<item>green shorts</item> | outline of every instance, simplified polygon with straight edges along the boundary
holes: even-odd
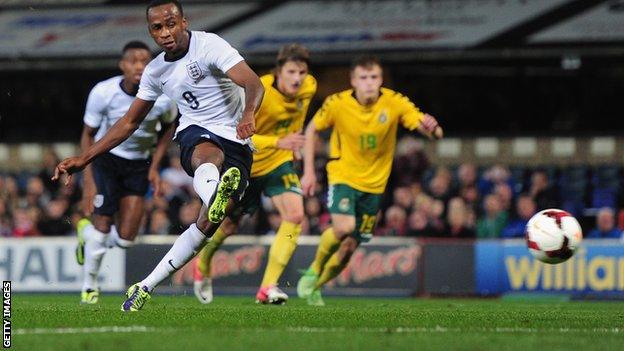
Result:
[[[372,237],[377,215],[382,198],[382,194],[376,194],[359,191],[345,184],[334,184],[329,186],[327,202],[327,206],[331,214],[341,214],[355,216],[356,220],[356,227],[353,236],[360,243],[369,241]]]
[[[302,195],[302,191],[300,181],[291,161],[282,164],[278,167],[265,175],[250,178],[250,182],[239,205],[239,211],[234,211],[240,215],[245,214],[253,214],[259,208],[261,195],[262,194],[269,197],[280,195],[286,192],[292,192]]]

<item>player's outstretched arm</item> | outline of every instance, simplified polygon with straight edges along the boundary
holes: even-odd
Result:
[[[171,123],[162,127],[164,132],[160,133],[154,154],[152,156],[152,161],[148,173],[148,179],[152,185],[154,192],[154,196],[159,197],[161,194],[161,187],[159,171],[160,164],[174,135],[176,127],[176,123]]]
[[[104,137],[90,147],[79,156],[75,157],[67,158],[57,165],[52,180],[57,181],[63,173],[68,175],[65,184],[69,184],[72,174],[83,170],[85,166],[92,162],[95,157],[110,150],[128,138],[138,127],[153,106],[154,101],[147,101],[136,98],[124,116],[114,124]]]
[[[316,178],[314,162],[315,154],[315,140],[317,136],[316,127],[314,121],[310,121],[305,130],[304,139],[305,137],[304,146],[304,172],[301,181],[302,189],[304,196],[313,196],[314,194],[316,182]]]
[[[255,132],[255,114],[259,108],[264,94],[264,88],[259,78],[253,70],[249,67],[245,61],[241,61],[228,70],[226,73],[230,79],[238,85],[244,88],[245,92],[245,107],[242,118],[237,127],[237,137],[240,139],[245,139],[251,137]]]

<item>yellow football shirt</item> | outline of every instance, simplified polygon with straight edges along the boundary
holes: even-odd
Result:
[[[259,110],[256,115],[256,133],[252,137],[252,142],[257,150],[254,154],[251,176],[256,177],[267,174],[285,162],[293,160],[293,153],[291,150],[277,149],[277,141],[281,138],[292,133],[301,131],[311,99],[315,95],[317,87],[316,79],[310,73],[306,76],[296,97],[290,98],[282,94],[275,86],[275,77],[272,73],[261,77],[261,81],[265,89],[265,94]]]
[[[380,194],[384,192],[391,169],[396,143],[397,128],[399,123],[409,130],[415,130],[419,125],[424,114],[404,95],[386,88],[381,88],[381,95],[375,104],[368,106],[361,105],[354,96],[353,90],[344,91],[327,97],[322,106],[314,116],[313,121],[317,130],[322,130],[333,127],[330,139],[330,160],[327,165],[328,180],[329,184],[345,184],[360,191],[371,193]]]

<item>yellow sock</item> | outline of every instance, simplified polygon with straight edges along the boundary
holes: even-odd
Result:
[[[323,271],[326,263],[330,256],[337,251],[340,245],[340,241],[336,237],[333,228],[330,227],[323,232],[317,250],[316,254],[315,259],[312,263],[310,268],[316,273],[320,275]]]
[[[211,261],[214,254],[219,248],[227,237],[223,231],[219,227],[215,232],[210,240],[199,253],[197,262],[198,268],[204,277],[211,277]]]
[[[277,283],[280,277],[289,261],[297,246],[297,240],[301,232],[301,225],[286,221],[282,221],[278,230],[275,238],[270,248],[268,260],[261,286],[273,285]]]
[[[322,287],[323,285],[339,275],[342,270],[346,267],[348,262],[343,264],[341,263],[337,252],[335,252],[326,263],[320,277],[316,284],[315,289]]]

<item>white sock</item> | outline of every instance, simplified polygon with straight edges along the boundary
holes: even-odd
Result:
[[[83,269],[83,291],[89,289],[96,290],[98,286],[97,278],[99,271],[102,259],[106,251],[106,247],[105,243],[108,235],[99,231],[91,224],[90,224],[84,228],[85,250],[84,255],[85,257]]]
[[[120,238],[119,234],[114,224],[111,227],[111,231],[107,238],[106,243],[106,247],[108,248],[119,247],[123,249],[126,249],[133,246],[134,245],[134,241],[132,241]]]
[[[193,186],[196,192],[200,197],[205,205],[209,206],[217,186],[220,179],[220,174],[218,168],[214,164],[210,163],[204,163],[197,168],[194,173],[193,182]]]
[[[178,237],[169,251],[158,264],[154,270],[144,280],[139,283],[141,287],[145,286],[151,291],[164,280],[170,276],[176,271],[183,267],[187,263],[197,254],[204,244],[206,240],[206,236],[197,228],[196,224],[191,224],[192,225]]]

